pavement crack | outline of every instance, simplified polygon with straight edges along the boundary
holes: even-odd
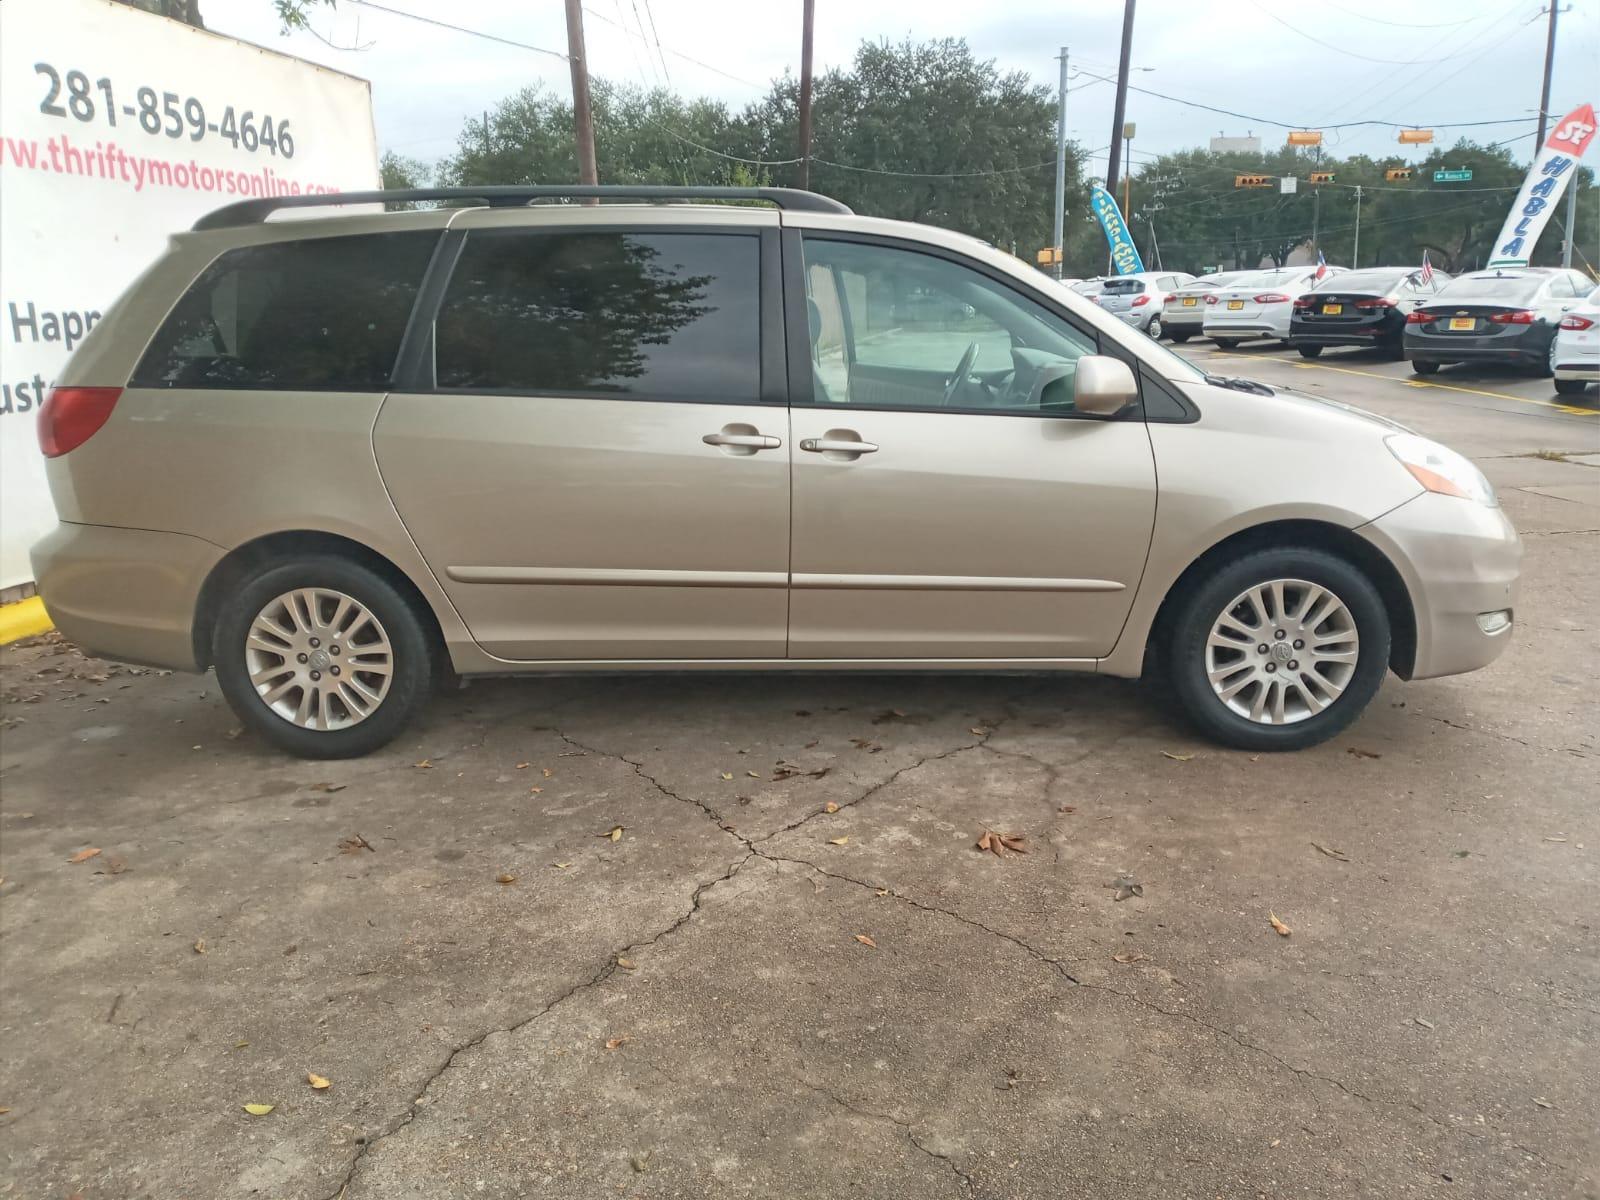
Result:
[[[378,1133],[367,1137],[360,1145],[341,1177],[338,1186],[324,1200],[342,1200],[373,1147],[403,1130],[417,1118],[425,1105],[430,1088],[454,1066],[462,1055],[478,1047],[495,1034],[513,1034],[538,1021],[575,996],[598,987],[617,973],[619,959],[660,942],[691,921],[700,910],[704,894],[736,876],[757,854],[752,850],[732,863],[723,873],[698,883],[691,894],[688,907],[671,922],[647,938],[629,944],[609,954],[603,966],[566,989],[535,1011],[509,1024],[489,1028],[454,1046],[421,1083],[412,1102],[403,1114]]]
[[[1417,710],[1408,710],[1414,716],[1466,732],[1471,732],[1524,746],[1533,749],[1585,758],[1589,757],[1588,750],[1576,747],[1556,747],[1533,742],[1508,734],[1463,723],[1446,717],[1438,716]]]
[[[871,1120],[886,1122],[895,1126],[904,1134],[908,1143],[919,1152],[944,1164],[956,1178],[967,1196],[976,1196],[976,1186],[970,1175],[959,1167],[950,1156],[932,1149],[919,1140],[912,1120],[904,1120],[890,1113],[877,1111],[846,1099],[831,1089],[801,1077],[795,1077],[798,1083],[856,1116]]]

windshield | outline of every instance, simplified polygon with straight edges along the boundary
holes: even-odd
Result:
[[[1437,298],[1441,302],[1522,303],[1531,300],[1545,283],[1547,277],[1540,275],[1478,275],[1458,278],[1441,290]]]
[[[1401,284],[1411,274],[1409,270],[1391,269],[1348,272],[1322,280],[1317,285],[1316,290],[1323,291],[1335,290],[1339,291],[1383,293]]]

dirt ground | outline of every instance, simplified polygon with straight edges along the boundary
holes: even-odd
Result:
[[[1599,416],[1551,402],[1548,380],[1448,371],[1417,388],[1398,365],[1337,353],[1303,366],[1276,352],[1223,354],[1189,346],[1208,367],[1309,388],[1389,413],[1479,459],[1527,542],[1514,646],[1484,673],[1407,685],[1391,678],[1364,719],[1330,745],[1296,755],[1245,755],[1200,742],[1148,686],[1092,677],[676,677],[494,681],[445,696],[402,742],[367,760],[320,765],[285,758],[239,732],[212,679],[92,662],[50,636],[0,653],[0,1196],[33,1198],[782,1197],[1594,1197],[1600,1194],[1600,771],[1600,467]],[[973,845],[985,829],[1018,836],[1024,853],[987,854]]]

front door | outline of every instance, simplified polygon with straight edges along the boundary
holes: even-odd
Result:
[[[521,225],[515,213],[486,213],[468,230],[433,324],[432,364],[417,386],[387,398],[373,434],[379,466],[400,515],[472,634],[488,652],[511,661],[782,657],[785,651],[789,517],[788,425],[782,374],[781,316],[762,303],[762,271],[777,272],[774,218],[758,213],[733,229],[664,224],[661,228]]]
[[[805,305],[810,318],[811,403],[804,404],[804,372],[792,374],[798,399],[792,413],[793,513],[790,657],[799,658],[960,659],[1096,658],[1112,650],[1130,607],[1150,542],[1156,497],[1152,449],[1142,419],[1090,419],[1071,410],[1071,379],[1077,358],[1097,352],[1097,339],[1003,281],[958,258],[899,244],[817,233],[804,237]]]

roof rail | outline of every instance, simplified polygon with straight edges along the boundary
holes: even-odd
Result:
[[[829,197],[797,189],[770,187],[712,187],[661,185],[487,185],[483,186],[382,190],[292,195],[248,199],[213,210],[196,221],[192,230],[201,231],[259,223],[279,209],[382,203],[471,200],[493,207],[523,206],[541,200],[598,199],[670,201],[765,201],[783,210],[848,214],[853,210]]]

